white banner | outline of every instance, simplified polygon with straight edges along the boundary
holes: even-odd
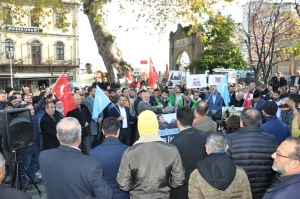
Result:
[[[169,86],[174,88],[175,86],[180,84],[180,80],[181,81],[185,79],[185,73],[182,71],[178,71],[170,70],[169,73],[169,80],[171,80],[173,84],[172,86]]]
[[[221,81],[224,76],[225,75],[209,75],[208,81],[208,85],[218,85]]]
[[[236,83],[237,76],[237,72],[235,71],[229,71],[228,74],[228,83]]]
[[[205,87],[207,86],[206,79],[206,74],[198,74],[194,75],[187,75],[186,82],[187,89],[188,88],[200,88]]]

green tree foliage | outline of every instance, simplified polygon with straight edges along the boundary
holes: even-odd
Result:
[[[234,38],[235,26],[234,22],[231,16],[224,17],[219,13],[208,20],[204,23],[203,27],[203,31],[200,35],[200,40],[203,42],[205,49],[202,57],[195,59],[190,65],[190,69],[195,68],[198,73],[204,70],[211,70],[214,68],[222,67],[225,68],[242,68],[246,66],[243,56],[239,48],[232,40]]]

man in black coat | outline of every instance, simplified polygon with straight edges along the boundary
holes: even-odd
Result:
[[[183,166],[185,170],[185,181],[184,185],[171,190],[171,197],[169,198],[176,199],[188,199],[188,185],[189,179],[191,172],[197,168],[197,163],[202,160],[206,158],[206,151],[205,147],[206,141],[208,134],[201,132],[193,127],[192,128],[192,124],[194,117],[193,111],[188,107],[182,107],[177,110],[177,125],[180,131],[174,138],[170,143],[176,146],[179,152],[182,159]]]
[[[42,118],[40,122],[40,126],[42,131],[43,137],[43,142],[44,150],[53,149],[51,148],[56,148],[59,146],[59,142],[56,136],[57,132],[56,131],[56,126],[58,122],[59,122],[61,118],[57,115],[59,114],[55,114],[55,105],[51,102],[46,104],[45,105],[45,113]]]
[[[92,143],[91,139],[91,135],[89,126],[92,119],[92,116],[87,106],[83,104],[81,104],[81,98],[79,94],[74,94],[74,98],[76,106],[76,108],[68,112],[66,116],[68,117],[72,117],[76,118],[79,122],[81,126],[82,130],[82,143],[85,149],[86,153],[91,149],[91,143]]]
[[[100,83],[100,88],[103,90],[107,90],[107,87],[111,85],[109,84],[111,83],[107,82],[107,77],[103,77],[103,80],[101,84]]]
[[[121,87],[120,82],[119,84],[118,78],[115,77],[113,82],[111,84],[111,89],[117,89]]]
[[[78,148],[81,141],[81,126],[76,118],[69,117],[61,120],[57,125],[57,136],[61,145],[57,148],[41,152],[39,159],[41,173],[42,173],[43,180],[46,190],[48,199],[76,199],[83,198],[87,196],[95,198],[107,199],[111,199],[113,195],[112,191],[105,180],[103,174],[103,170],[100,162],[88,156],[82,154],[81,150]]]
[[[275,152],[278,145],[278,142],[275,136],[263,132],[260,128],[261,120],[261,116],[259,112],[254,108],[246,108],[241,112],[240,119],[241,119],[240,124],[241,128],[227,136],[229,148],[227,152],[230,157],[236,165],[241,167],[245,170],[249,180],[253,199],[258,199],[262,198],[267,188],[271,186],[273,175],[274,177],[274,172],[272,169],[273,159],[272,161],[271,155]]]

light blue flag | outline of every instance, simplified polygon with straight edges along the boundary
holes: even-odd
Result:
[[[97,84],[96,89],[96,91],[94,101],[93,111],[92,115],[92,119],[96,121],[97,123],[98,117],[98,116],[105,108],[110,102],[110,100],[108,98],[101,89],[100,89]]]
[[[228,77],[226,76],[224,76],[219,84],[218,83],[217,89],[218,91],[221,95],[223,99],[226,106],[227,107],[229,107],[230,100],[228,88]]]

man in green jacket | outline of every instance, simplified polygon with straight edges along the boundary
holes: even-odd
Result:
[[[190,97],[191,94],[187,91],[185,91],[182,99],[180,99],[178,104],[178,108],[186,106],[192,109],[193,111],[195,107],[197,102],[195,101],[197,100],[192,100]]]

